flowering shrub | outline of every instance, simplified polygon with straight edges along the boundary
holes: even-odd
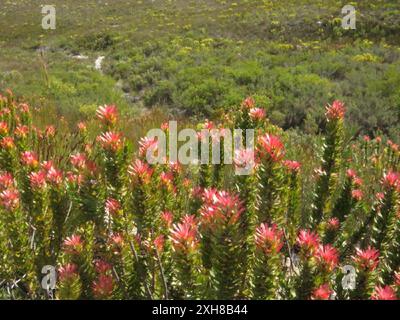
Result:
[[[337,100],[326,108],[327,125],[321,148],[304,163],[288,158],[298,153],[289,142],[289,135],[270,123],[264,110],[250,97],[229,116],[224,116],[220,123],[208,121],[197,128],[254,128],[257,134],[253,168],[248,175],[234,175],[235,168],[253,160],[252,149],[237,151],[234,164],[187,166],[174,162],[163,164],[148,164],[145,157],[148,150],[157,151],[156,141],[145,137],[140,141],[138,150],[121,132],[121,119],[115,106],[99,106],[96,116],[98,131],[89,129],[85,123],[79,123],[75,130],[64,132],[51,125],[43,131],[34,125],[34,112],[26,104],[18,103],[9,92],[0,98],[0,296],[11,298],[110,299],[397,299],[400,291],[400,199],[399,150],[395,142],[365,138],[346,146],[345,105]],[[55,288],[47,290],[42,288],[43,266],[55,266],[58,274]],[[354,267],[355,286],[351,288],[345,287],[347,275],[342,269],[345,265]],[[74,136],[73,144],[62,143],[69,134]],[[168,125],[163,124],[161,129],[168,133]]]

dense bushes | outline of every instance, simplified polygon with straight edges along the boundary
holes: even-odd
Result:
[[[59,299],[124,299],[133,298],[190,299],[194,298],[225,299],[396,299],[400,287],[398,254],[400,237],[399,211],[400,191],[399,172],[400,158],[398,145],[381,137],[372,140],[367,136],[347,144],[344,105],[337,100],[326,108],[325,136],[301,142],[302,138],[273,126],[265,116],[265,110],[257,107],[252,97],[247,99],[228,114],[223,115],[218,123],[207,122],[197,127],[255,128],[257,133],[255,153],[255,166],[248,176],[234,175],[234,168],[251,161],[251,150],[244,150],[236,156],[234,165],[219,165],[183,166],[177,163],[151,165],[146,162],[145,153],[156,145],[155,141],[147,138],[141,139],[138,152],[133,152],[133,145],[120,131],[127,119],[120,118],[114,105],[99,107],[96,116],[101,133],[91,132],[88,125],[80,123],[74,133],[61,126],[39,130],[32,121],[32,108],[15,100],[10,91],[0,98],[0,245],[2,254],[0,262],[1,296],[9,298],[49,298],[54,295]],[[48,292],[41,288],[42,268],[46,265],[56,266],[58,275],[56,290]],[[341,268],[346,265],[355,267],[356,287],[348,291],[341,283],[345,274]],[[317,144],[309,150],[296,142],[310,145],[314,140]],[[163,124],[162,129],[168,134],[168,124]],[[72,134],[74,139],[65,139]]]

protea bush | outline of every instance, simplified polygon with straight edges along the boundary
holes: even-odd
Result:
[[[156,140],[144,136],[139,142],[130,140],[123,125],[126,120],[113,105],[99,107],[93,118],[74,126],[63,125],[40,127],[36,124],[35,109],[14,98],[10,91],[0,96],[0,253],[0,290],[2,298],[47,299],[395,299],[400,297],[400,154],[397,144],[383,137],[353,137],[346,129],[345,104],[337,100],[327,107],[324,134],[308,138],[305,149],[291,134],[269,123],[267,110],[250,98],[218,119],[192,125],[199,130],[198,140],[201,145],[201,128],[255,129],[255,150],[247,147],[235,152],[233,163],[186,165],[167,159],[166,164],[151,164],[146,161],[147,152],[158,152]],[[53,266],[57,274],[55,287],[43,288],[43,266]],[[254,161],[247,175],[235,175],[235,169]],[[348,276],[353,277],[354,286],[345,286]],[[343,271],[343,266],[354,268],[351,275]],[[168,137],[169,126],[164,123],[161,127]],[[221,157],[228,156],[221,148]]]

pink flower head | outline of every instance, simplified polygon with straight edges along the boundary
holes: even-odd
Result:
[[[54,126],[52,125],[48,125],[50,126],[47,126],[45,130],[45,134],[47,138],[54,137],[56,132],[56,130]]]
[[[265,158],[266,156],[271,159],[275,162],[279,162],[283,157],[285,153],[285,151],[284,146],[279,137],[272,135],[266,134],[266,135],[258,137],[258,146],[257,150],[259,155],[261,159]]]
[[[218,191],[213,197],[212,202],[204,204],[200,212],[203,223],[207,226],[214,227],[218,227],[222,224],[226,223],[230,225],[236,223],[244,210],[242,203],[240,200],[238,195],[234,195],[229,193],[225,191]]]
[[[395,272],[394,278],[394,282],[397,287],[400,287],[400,270],[399,272]]]
[[[266,115],[266,113],[264,109],[260,108],[253,108],[249,110],[249,115],[252,120],[259,121],[265,119]]]
[[[25,103],[22,103],[18,105],[18,107],[21,113],[28,113],[30,109],[29,105]]]
[[[96,298],[101,299],[110,298],[114,288],[114,282],[112,276],[110,275],[101,274],[96,281],[93,282],[93,293]]]
[[[106,214],[111,215],[116,215],[119,211],[121,208],[121,206],[118,200],[112,198],[108,198],[106,201],[105,206],[105,210]]]
[[[61,171],[52,167],[48,170],[46,177],[48,182],[49,182],[54,185],[60,185],[63,181],[63,175]]]
[[[203,129],[206,129],[211,130],[215,128],[215,126],[213,122],[207,119],[206,119],[203,125],[202,124]]]
[[[6,136],[7,137],[3,137],[0,141],[0,145],[3,149],[7,150],[11,150],[15,148],[14,139],[12,137]]]
[[[21,155],[21,161],[23,164],[32,168],[36,168],[37,167],[39,163],[38,158],[35,152],[31,151],[23,151]]]
[[[187,223],[179,223],[175,224],[170,236],[174,249],[178,251],[191,251],[195,249],[198,245],[197,232],[197,228],[192,225],[193,224]]]
[[[397,300],[397,297],[395,292],[394,289],[387,285],[385,287],[377,286],[376,285],[375,290],[373,293],[371,297],[372,300]]]
[[[101,121],[106,125],[115,125],[117,121],[118,117],[118,113],[117,108],[115,105],[105,105],[99,107],[96,112],[97,118]]]
[[[391,171],[387,172],[389,173],[384,174],[382,181],[383,186],[387,188],[395,188],[398,186],[399,182],[399,173]]]
[[[6,122],[2,121],[0,121],[0,135],[6,135],[8,132],[8,124]]]
[[[112,266],[107,262],[103,260],[99,259],[95,261],[95,266],[97,273],[101,274],[105,274],[112,269]]]
[[[235,153],[234,160],[234,164],[236,169],[243,169],[247,168],[251,169],[255,167],[255,161],[254,152],[253,150],[249,148],[250,149],[244,149],[236,150]]]
[[[12,210],[16,209],[19,205],[19,193],[17,190],[9,189],[8,190],[4,190],[4,191],[0,193],[0,197],[1,205],[8,210]]]
[[[157,236],[154,240],[154,246],[155,248],[159,253],[163,251],[165,242],[165,239],[163,235],[161,235]]]
[[[110,151],[116,152],[122,149],[123,145],[123,141],[122,136],[120,133],[110,132],[106,132],[101,134],[101,135],[97,137],[97,141],[99,142],[103,149]]]
[[[174,177],[172,173],[170,172],[161,172],[160,176],[160,180],[162,184],[163,185],[168,188],[172,188],[173,187],[173,183]]]
[[[85,122],[79,122],[77,125],[78,130],[81,132],[85,132],[87,131],[87,127]]]
[[[77,169],[83,169],[85,168],[87,159],[85,154],[80,153],[76,153],[78,154],[71,155],[70,160],[72,165]]]
[[[148,155],[146,154],[153,155],[158,151],[158,140],[155,138],[143,137],[145,138],[141,138],[139,142],[139,157],[145,157]]]
[[[330,297],[333,292],[329,287],[329,285],[327,284],[323,284],[314,290],[312,295],[311,299],[316,300],[329,300]]]
[[[283,163],[286,168],[292,172],[299,172],[300,168],[301,168],[301,164],[299,162],[290,160],[285,160]]]
[[[80,253],[83,247],[83,243],[80,235],[72,235],[71,237],[67,237],[64,241],[64,247],[66,252],[72,254],[76,254]]]
[[[330,230],[338,230],[340,226],[340,222],[338,218],[332,218],[328,220],[327,228]]]
[[[113,246],[114,245],[118,247],[120,247],[122,246],[124,241],[122,235],[118,233],[115,233],[110,236],[110,242]]]
[[[71,279],[75,278],[78,274],[78,269],[77,265],[72,263],[69,263],[65,265],[60,267],[58,270],[58,275],[61,282],[70,280]]]
[[[169,123],[167,122],[165,122],[161,124],[161,129],[164,131],[168,131],[169,129]]]
[[[172,225],[173,220],[173,216],[171,212],[169,211],[165,211],[161,214],[161,218],[164,223],[165,223],[168,228]]]
[[[352,190],[352,198],[356,200],[356,201],[360,201],[362,200],[364,195],[362,190],[358,189],[354,189],[356,190]]]
[[[149,166],[148,164],[138,159],[128,167],[128,172],[130,176],[136,179],[140,179],[142,182],[146,183],[150,182],[150,181],[153,171]]]
[[[309,230],[300,230],[299,234],[297,238],[297,244],[303,249],[307,252],[313,252],[318,248],[320,241],[320,240],[317,234]]]
[[[350,169],[349,168],[346,172],[346,176],[350,179],[353,180],[356,176],[357,178],[357,175],[355,171],[356,170]]]
[[[29,175],[30,183],[31,187],[34,189],[43,189],[46,185],[46,173],[43,171],[41,170],[37,172],[33,172]]]
[[[338,252],[335,248],[328,244],[326,245],[320,245],[317,250],[315,254],[317,261],[319,264],[321,266],[326,270],[330,272],[336,267],[339,261],[339,256]]]
[[[185,215],[182,219],[182,223],[187,224],[185,223],[192,225],[194,227],[196,227],[198,222],[196,216],[192,215]]]
[[[255,237],[255,241],[257,248],[262,249],[266,255],[271,253],[275,254],[279,252],[283,245],[283,232],[277,229],[277,226],[274,224],[270,226],[266,223],[262,223],[256,230]]]
[[[17,136],[19,138],[26,138],[28,134],[29,130],[29,127],[25,125],[19,125],[15,128],[14,132],[15,136]]]
[[[356,249],[356,255],[352,257],[358,267],[364,270],[371,271],[375,270],[379,263],[379,254],[380,254],[378,250],[369,246],[368,248],[364,250],[357,248]]]
[[[371,138],[369,136],[365,135],[363,137],[364,142],[370,142]]]
[[[14,179],[11,173],[7,172],[5,172],[0,174],[0,190],[3,189],[3,190],[12,187],[14,184]]]
[[[326,116],[328,120],[336,120],[343,119],[345,115],[345,109],[344,105],[341,101],[337,100],[336,100],[331,104],[333,105],[328,105],[326,108]]]
[[[253,98],[252,97],[248,97],[242,102],[242,106],[244,106],[246,108],[250,109],[254,107],[255,106],[255,102]]]

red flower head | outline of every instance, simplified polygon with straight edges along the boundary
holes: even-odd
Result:
[[[396,188],[399,184],[399,173],[391,171],[387,172],[389,173],[384,174],[382,181],[383,186],[387,188]]]
[[[339,256],[338,252],[335,248],[328,244],[329,245],[320,245],[315,254],[317,261],[324,269],[330,272],[336,267],[339,261]]]
[[[270,158],[275,162],[276,162],[280,161],[283,157],[285,153],[284,146],[279,137],[272,135],[266,134],[266,135],[258,137],[258,146],[257,150],[260,158],[262,159],[266,157],[266,156]]]
[[[363,137],[364,142],[370,142],[371,138],[369,136],[365,135]]]
[[[21,155],[21,160],[23,164],[32,168],[36,168],[39,164],[38,158],[36,154],[32,151],[23,151]]]
[[[124,241],[122,235],[118,233],[115,233],[110,236],[110,243],[115,246],[120,247],[122,246]]]
[[[103,260],[99,259],[95,261],[95,266],[97,273],[101,274],[105,274],[112,269],[112,266],[107,262]]]
[[[115,105],[105,105],[99,107],[96,112],[97,117],[106,125],[115,125],[117,121],[118,117],[118,113],[117,108]]]
[[[101,135],[97,137],[97,140],[105,150],[116,152],[122,149],[123,145],[123,141],[122,136],[120,133],[110,132],[106,132],[101,134]]]
[[[297,238],[297,244],[303,249],[307,252],[313,252],[318,248],[320,241],[320,240],[317,234],[311,231],[307,230],[300,230],[299,234]]]
[[[182,223],[187,224],[185,223],[192,225],[194,227],[196,227],[198,222],[196,216],[194,215],[185,215],[182,219]]]
[[[340,226],[340,222],[338,218],[332,218],[328,220],[327,228],[330,230],[338,230]]]
[[[113,279],[111,275],[107,275],[101,274],[96,281],[93,282],[93,293],[95,297],[95,298],[102,299],[109,298],[111,295],[113,291],[114,287],[114,283]]]
[[[266,113],[264,109],[258,108],[253,108],[249,110],[249,115],[252,120],[259,121],[265,119],[266,115]]]
[[[17,136],[19,138],[26,138],[29,132],[29,127],[25,125],[19,125],[15,128],[14,132],[15,136]]]
[[[47,126],[45,130],[45,134],[47,138],[54,137],[56,132],[56,130],[54,126],[52,125],[48,126]]]
[[[256,230],[255,239],[256,247],[264,251],[267,255],[271,253],[275,254],[279,252],[283,245],[283,232],[277,229],[277,226],[274,224],[269,227],[267,223],[262,223]]]
[[[51,167],[48,171],[46,177],[48,182],[52,183],[54,185],[60,185],[63,181],[63,175],[61,171],[56,169],[53,167]]]
[[[172,173],[170,172],[161,172],[160,176],[160,180],[162,184],[162,185],[168,188],[173,188],[173,183],[174,177]]]
[[[356,200],[356,201],[360,201],[362,200],[364,195],[362,190],[358,189],[354,189],[356,190],[352,190],[352,198]]]
[[[328,105],[326,108],[326,116],[328,120],[336,120],[343,119],[345,115],[345,109],[344,104],[340,101],[336,100],[331,104],[333,105]]]
[[[6,135],[8,132],[8,126],[6,122],[2,121],[0,123],[0,135]]]
[[[64,247],[66,252],[72,254],[77,254],[81,252],[83,245],[80,235],[72,235],[71,237],[67,237],[64,241]]]
[[[139,179],[145,183],[151,182],[150,181],[153,171],[149,166],[148,164],[138,159],[135,162],[128,167],[128,172],[131,176],[132,177],[136,179]]]
[[[400,287],[400,270],[399,272],[395,272],[394,279],[395,285],[399,287]]]
[[[21,113],[28,113],[30,109],[29,105],[25,103],[20,103],[18,107]]]
[[[157,236],[154,240],[154,245],[156,249],[159,253],[163,251],[164,247],[165,239],[163,235],[161,235]]]
[[[168,131],[169,129],[169,123],[167,122],[165,122],[161,124],[161,129],[164,131]]]
[[[379,263],[379,251],[376,249],[369,246],[367,249],[363,250],[356,248],[356,254],[353,258],[358,267],[362,269],[367,271],[371,271],[375,270]]]
[[[76,153],[78,154],[71,155],[70,160],[72,165],[77,169],[84,169],[86,165],[87,158],[85,154],[80,153]]]
[[[211,130],[215,128],[215,126],[213,122],[207,119],[206,119],[204,123],[203,125],[202,123],[202,128],[205,129]]]
[[[173,216],[171,212],[170,211],[166,211],[162,213],[161,216],[162,221],[164,221],[164,222],[169,229],[172,224],[173,220]]]
[[[105,206],[105,210],[106,214],[111,215],[116,215],[119,211],[121,208],[121,206],[118,200],[112,198],[108,198],[106,201]]]
[[[34,189],[41,189],[45,187],[46,185],[46,174],[43,170],[37,172],[33,172],[29,175],[30,183],[31,187]]]
[[[324,284],[314,290],[312,295],[311,299],[316,300],[329,300],[330,297],[333,292],[329,287],[329,285],[328,284]]]
[[[77,125],[78,130],[81,132],[85,132],[87,131],[87,127],[85,122],[79,122]]]
[[[197,232],[197,228],[192,225],[193,224],[187,223],[179,223],[175,224],[170,236],[171,241],[173,246],[176,251],[191,251],[195,249],[198,245]]]
[[[375,290],[373,293],[371,297],[372,300],[397,300],[397,297],[395,292],[394,289],[387,285],[385,287],[377,286],[376,285]]]
[[[222,223],[235,224],[238,220],[244,209],[238,195],[233,195],[225,191],[220,191],[215,194],[211,200],[212,202],[208,203],[206,201],[200,212],[202,221],[206,226],[217,227]]]
[[[63,281],[67,281],[74,278],[78,275],[78,266],[72,263],[69,263],[65,265],[60,267],[58,270],[58,275],[61,282]]]
[[[158,150],[158,140],[155,138],[143,137],[145,138],[141,138],[139,142],[139,157],[145,157],[148,155],[146,154],[155,155]]]
[[[0,190],[3,189],[3,190],[12,187],[14,184],[14,179],[11,173],[5,172],[0,174]]]
[[[10,150],[14,149],[15,148],[14,139],[11,137],[5,136],[7,137],[3,137],[0,141],[0,145],[3,149]]]
[[[285,160],[283,163],[286,168],[292,172],[299,172],[301,167],[301,164],[299,162],[290,160]]]
[[[235,151],[234,162],[235,168],[238,169],[243,169],[247,168],[251,169],[255,167],[255,163],[254,152],[252,149],[241,149]]]
[[[253,98],[252,97],[248,97],[242,102],[242,106],[243,106],[249,109],[253,108],[255,106],[255,102]]]
[[[357,175],[355,171],[356,170],[350,169],[349,168],[346,172],[346,176],[350,179],[353,180],[356,176],[357,178]]]
[[[8,189],[10,190],[6,190],[0,193],[0,197],[1,205],[8,210],[12,210],[16,209],[19,205],[19,192],[16,190]]]

